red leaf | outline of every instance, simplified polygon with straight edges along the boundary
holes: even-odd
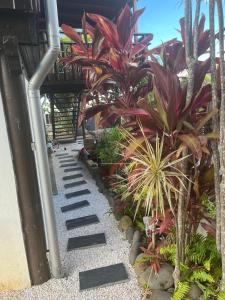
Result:
[[[137,22],[138,18],[142,15],[145,9],[144,7],[143,9],[137,10],[134,12],[131,18],[131,28],[133,28]]]
[[[200,159],[202,155],[201,143],[198,137],[192,134],[185,134],[181,135],[178,135],[178,137],[192,152],[198,159]]]
[[[214,237],[216,236],[216,230],[212,225],[205,223],[201,222],[201,226],[206,230],[208,234]]]
[[[183,43],[185,44],[185,18],[181,18],[179,22],[180,22],[180,31],[182,38]]]
[[[211,101],[212,97],[212,89],[210,84],[209,84],[202,87],[201,91],[194,100],[191,107],[192,113],[195,110],[200,108],[204,106]]]
[[[205,20],[206,19],[204,13],[201,17],[201,19],[200,19],[198,28],[199,34],[200,35],[204,32]]]
[[[168,210],[165,214],[165,217],[163,218],[161,224],[160,222],[160,226],[159,233],[161,234],[167,231],[168,230],[170,230],[172,225],[174,225],[172,213],[169,211]]]
[[[151,263],[151,266],[153,270],[154,270],[156,274],[158,274],[160,269],[160,264],[158,259],[155,259],[153,263]]]
[[[118,114],[118,115],[125,116],[134,116],[138,117],[139,116],[150,116],[149,113],[142,109],[138,108],[132,108],[128,109],[126,108],[124,109],[114,109],[114,112]]]
[[[125,46],[127,42],[130,35],[131,25],[131,12],[130,8],[128,4],[126,4],[126,5],[119,16],[117,20],[117,28],[120,40],[121,45]]]
[[[208,49],[210,45],[210,41],[209,37],[210,35],[210,31],[208,30],[204,32],[203,32],[199,35],[198,48],[198,56],[199,56],[205,53],[207,49]]]
[[[130,25],[130,33],[129,38],[128,38],[125,46],[124,49],[128,51],[132,46],[132,40],[133,34],[135,30],[135,25],[138,19],[144,11],[146,9],[142,9],[135,11],[131,18]]]
[[[82,113],[81,115],[80,113],[79,123],[79,127],[84,119],[88,119],[92,117],[98,113],[106,109],[111,105],[109,104],[103,104],[101,105],[97,105],[93,107],[91,107],[87,109],[83,112]]]
[[[122,58],[120,53],[113,48],[111,48],[109,54],[109,60],[112,67],[117,70],[122,70],[123,68],[123,62],[124,62],[123,58]]]
[[[164,48],[168,48],[166,47],[174,43],[175,42],[177,42],[177,39],[175,38],[173,39],[172,39],[164,43],[162,43],[162,44],[151,49],[147,52],[147,55],[158,54],[160,54],[163,47]]]
[[[87,14],[90,19],[97,23],[97,25],[102,34],[109,43],[116,48],[120,48],[119,36],[118,34],[116,25],[108,19],[100,15],[88,13],[89,14]]]
[[[71,46],[72,50],[75,55],[80,55],[78,56],[82,55],[86,55],[87,53],[87,51],[84,52],[83,48],[78,44],[73,45]]]
[[[152,34],[148,34],[140,43],[136,44],[132,50],[131,51],[130,57],[132,57],[138,54],[145,49],[146,49],[146,48],[151,40],[153,39],[153,35]]]
[[[90,36],[93,40],[95,31],[94,27],[91,26],[86,20],[86,16],[84,13],[82,20],[82,26],[85,33],[90,35]]]
[[[71,39],[75,42],[78,43],[83,50],[86,51],[86,48],[83,43],[81,36],[70,26],[63,24],[61,26],[62,31]]]
[[[194,94],[198,92],[200,89],[204,81],[206,75],[210,68],[210,58],[202,62],[198,62],[198,63],[195,69],[195,78],[197,78],[197,80],[195,80],[194,89]]]

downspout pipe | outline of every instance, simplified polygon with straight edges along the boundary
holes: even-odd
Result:
[[[47,75],[53,66],[59,54],[60,50],[59,28],[58,19],[57,3],[56,0],[46,0],[45,6],[46,10],[46,21],[48,32],[48,37],[49,47],[47,51],[29,82],[28,87],[28,104],[33,140],[32,146],[35,154],[35,158],[38,176],[38,180],[42,203],[43,211],[43,215],[45,223],[49,253],[50,268],[53,277],[58,278],[62,278],[61,269],[61,265],[56,225],[55,216],[52,198],[52,193],[48,160],[42,112],[40,97],[40,88]]]

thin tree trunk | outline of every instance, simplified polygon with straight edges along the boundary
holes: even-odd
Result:
[[[196,0],[195,22],[194,20],[193,35],[192,32],[192,0],[185,0],[185,49],[186,61],[188,72],[188,79],[186,101],[186,107],[189,105],[192,99],[194,87],[194,80],[195,68],[198,58],[198,29],[199,19],[201,4],[201,0]],[[176,263],[174,272],[173,276],[175,283],[175,287],[180,279],[180,264],[184,262],[185,256],[184,258],[185,240],[186,240],[185,235],[186,211],[187,205],[186,206],[187,198],[187,191],[183,185],[180,185],[180,193],[178,199],[178,206],[176,227]],[[188,161],[184,160],[182,163],[181,168],[182,173],[187,175],[188,167]],[[183,153],[183,157],[187,155],[189,151],[185,150]],[[185,179],[184,185],[187,187],[187,179]]]
[[[220,196],[221,218],[221,244],[222,266],[222,285],[225,285],[225,78],[224,55],[224,22],[223,7],[222,0],[217,0],[217,4],[219,21],[219,41],[220,59],[221,81],[221,95],[220,118],[220,172],[221,176],[220,191]]]
[[[220,178],[219,174],[220,170],[220,164],[219,159],[220,161],[218,146],[218,142],[214,140],[211,144],[213,153],[214,171],[215,196],[216,200],[216,242],[218,251],[220,251],[221,245],[221,219],[220,210],[221,212],[220,203]],[[210,30],[210,47],[211,69],[211,73],[212,95],[212,109],[218,108],[217,89],[216,76],[216,72],[215,49],[215,26],[214,22],[215,8],[215,0],[210,0],[209,5]],[[215,115],[212,120],[212,129],[214,133],[219,129],[219,122],[218,115]]]

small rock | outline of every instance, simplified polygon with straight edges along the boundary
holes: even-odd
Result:
[[[173,277],[173,273],[174,269],[171,265],[167,264],[163,264],[160,268],[159,274],[155,274],[154,269],[153,271],[151,267],[149,267],[140,275],[138,280],[139,280],[140,285],[144,287],[145,286],[147,285],[150,289],[157,290],[166,290],[172,287],[174,283]]]
[[[170,300],[172,296],[172,294],[168,292],[159,290],[153,290],[151,295],[150,300]]]
[[[134,266],[135,273],[139,276],[140,274],[144,272],[144,271],[148,266],[148,255],[147,255],[143,253],[142,253],[138,255],[135,261]]]
[[[133,238],[133,243],[131,244],[134,244],[138,242],[140,242],[141,236],[141,235],[140,231],[136,230],[134,233]]]
[[[140,240],[141,236],[140,232],[137,230],[134,232],[132,246],[130,251],[129,260],[130,264],[133,265],[134,265],[136,259],[139,254],[141,253],[141,249],[140,248],[141,244]]]
[[[128,216],[123,216],[120,221],[118,226],[120,231],[127,231],[128,228],[133,226],[133,223],[130,217]]]
[[[90,159],[86,161],[89,166],[92,167],[97,167],[98,166],[97,163],[95,163],[92,159],[91,161]]]
[[[202,295],[202,291],[201,290],[197,285],[198,284],[193,283],[192,282],[191,287],[187,295],[189,299],[190,298],[192,300],[199,300],[201,295]]]
[[[126,238],[131,245],[133,241],[134,231],[133,227],[129,227],[126,232]]]

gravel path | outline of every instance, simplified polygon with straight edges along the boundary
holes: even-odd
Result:
[[[129,252],[129,244],[117,228],[117,222],[112,214],[109,214],[110,208],[107,200],[103,194],[99,193],[96,184],[83,164],[79,161],[77,166],[82,166],[83,170],[69,173],[64,173],[64,168],[59,167],[59,158],[53,155],[53,163],[58,191],[58,195],[53,197],[55,208],[62,266],[65,278],[56,280],[52,279],[42,285],[15,292],[5,293],[0,294],[0,299],[14,299],[29,300],[33,299],[66,300],[105,300],[114,300],[118,299],[123,300],[141,300],[141,292],[138,286],[134,271],[130,265],[128,260]],[[79,292],[79,280],[78,276],[79,272],[122,262],[125,264],[130,279],[127,283],[123,283],[97,289]],[[81,235],[95,234],[105,232],[107,244],[104,246],[67,252],[66,250],[68,238]],[[96,214],[99,217],[100,223],[67,231],[65,225],[65,221],[72,218],[76,218],[92,214]],[[87,181],[87,184],[75,188],[64,189],[64,184],[81,180],[79,179],[63,181],[62,176],[75,174],[80,172],[84,175],[83,179]],[[88,199],[90,206],[85,207],[69,212],[61,213],[61,206]],[[78,153],[71,150],[82,148],[82,144],[75,144],[65,145],[61,149],[57,150],[56,154],[65,152],[75,157],[76,162]],[[71,192],[87,188],[90,190],[91,194],[80,196],[75,199],[65,199],[64,193]],[[66,147],[66,151],[62,150]]]

